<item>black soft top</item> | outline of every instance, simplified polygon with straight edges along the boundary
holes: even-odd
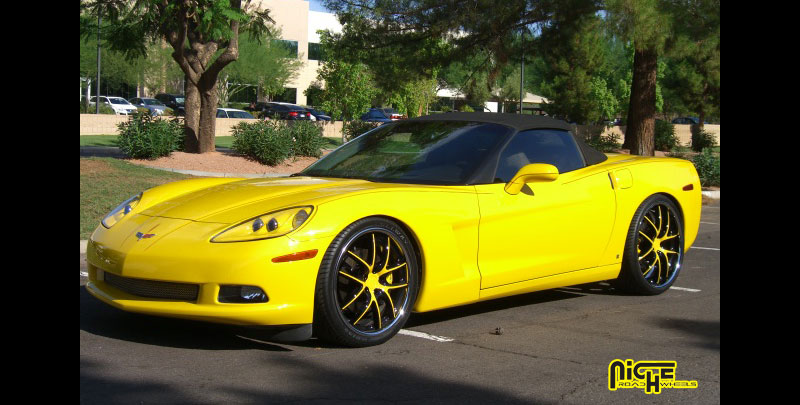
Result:
[[[516,130],[516,132],[534,129],[558,129],[569,131],[573,136],[583,155],[587,165],[597,164],[607,160],[607,156],[603,153],[587,145],[581,137],[577,136],[573,130],[573,126],[564,121],[544,116],[519,114],[476,112],[453,112],[423,116],[409,119],[403,121],[470,121],[477,122],[494,123],[510,127]]]

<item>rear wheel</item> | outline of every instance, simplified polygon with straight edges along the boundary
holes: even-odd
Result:
[[[653,195],[643,202],[636,212],[630,225],[625,247],[621,272],[616,282],[617,287],[631,293],[643,295],[657,295],[667,290],[672,285],[680,270],[683,258],[684,236],[682,219],[678,207],[669,199],[662,195]]]
[[[419,282],[419,270],[412,244],[403,229],[392,221],[382,218],[366,218],[349,225],[333,240],[322,261],[316,285],[314,327],[319,337],[345,346],[362,347],[383,343],[397,333],[407,321],[418,292]]]

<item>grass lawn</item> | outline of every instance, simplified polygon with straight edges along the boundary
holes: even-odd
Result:
[[[102,218],[123,201],[136,194],[152,187],[169,182],[194,177],[187,175],[151,169],[135,165],[114,158],[80,158],[80,239],[84,240],[88,238],[95,228],[99,225]]]
[[[80,135],[80,146],[116,146],[115,142],[118,137],[117,135]],[[215,138],[215,143],[216,147],[232,148],[233,140],[233,136],[219,136]],[[341,138],[336,138],[324,137],[325,143],[323,147],[327,149],[336,148],[342,144]]]

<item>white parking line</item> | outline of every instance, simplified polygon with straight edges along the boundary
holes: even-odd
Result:
[[[687,288],[671,286],[670,289],[685,291],[692,292],[699,292],[702,290],[696,289]]]
[[[720,251],[720,249],[718,248],[702,247],[698,247],[692,246],[690,249],[710,250],[716,251]]]
[[[80,276],[83,277],[88,277],[88,272],[80,272]]]
[[[721,225],[718,223],[710,222],[706,222],[700,221],[701,224],[708,224]]]
[[[439,342],[450,342],[454,341],[454,339],[446,337],[431,335],[426,333],[409,330],[405,329],[401,329],[398,333],[404,335],[426,339]]]

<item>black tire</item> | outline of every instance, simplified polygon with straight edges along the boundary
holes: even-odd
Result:
[[[315,294],[314,331],[318,337],[336,344],[354,347],[365,347],[383,343],[398,333],[408,319],[418,293],[420,273],[414,248],[409,237],[403,229],[393,221],[379,217],[370,217],[356,221],[344,229],[333,241],[324,255],[318,275]]]
[[[672,200],[663,195],[657,194],[646,199],[636,211],[630,225],[625,244],[621,271],[614,284],[619,290],[638,295],[656,295],[668,290],[679,274],[683,260],[684,242],[684,227],[681,211]]]

